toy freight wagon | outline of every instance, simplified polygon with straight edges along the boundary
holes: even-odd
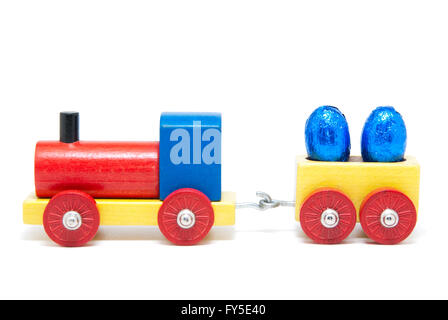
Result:
[[[336,162],[312,161],[303,156],[297,158],[296,220],[300,221],[303,230],[310,238],[319,243],[338,243],[347,237],[352,231],[357,221],[359,221],[365,233],[374,241],[384,244],[394,244],[400,242],[409,236],[416,224],[419,193],[420,168],[414,157],[407,157],[405,161],[392,163],[372,162],[363,162],[361,157],[351,156],[348,162]]]

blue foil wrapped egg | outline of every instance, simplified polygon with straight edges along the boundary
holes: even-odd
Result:
[[[349,157],[351,145],[348,125],[345,117],[338,108],[331,106],[321,106],[314,111],[307,120],[305,128],[305,139],[308,158],[312,160],[325,161],[347,161]]]
[[[407,136],[406,127],[402,117],[393,107],[387,106],[379,107],[372,111],[364,126],[361,142],[361,147],[363,160],[367,162],[396,162],[404,160]]]

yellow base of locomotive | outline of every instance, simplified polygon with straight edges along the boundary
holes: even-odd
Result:
[[[398,190],[408,196],[418,211],[420,170],[420,166],[414,157],[407,157],[405,161],[392,163],[367,162],[363,162],[361,157],[357,156],[351,156],[348,162],[329,162],[308,160],[305,156],[299,156],[296,161],[297,165],[296,211],[296,220],[299,221],[300,209],[305,199],[315,190],[321,188],[335,188],[342,192],[350,198],[357,210],[359,222],[359,211],[364,198],[372,192],[381,188],[389,188]]]
[[[157,218],[159,209],[163,202],[155,199],[95,199],[100,215],[100,224],[105,226],[109,225],[128,226],[157,226]],[[217,202],[212,202],[215,216],[214,226],[227,226],[235,224],[235,205],[236,197],[235,193],[223,191],[221,201]],[[46,198],[38,198],[33,194],[26,199],[23,204],[23,220],[25,224],[36,225],[42,225],[44,210],[50,199]]]

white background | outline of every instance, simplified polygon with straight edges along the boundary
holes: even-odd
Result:
[[[447,162],[448,9],[445,1],[168,1],[4,1],[0,2],[0,298],[295,298],[448,298],[447,220]],[[360,154],[360,137],[363,124],[372,109],[380,105],[393,105],[403,114],[408,130],[408,154],[416,155],[422,166],[420,215],[416,230],[408,240],[397,246],[373,245],[358,228],[342,245],[326,246],[311,244],[294,219],[293,209],[288,208],[262,213],[249,210],[238,212],[235,228],[214,229],[202,244],[194,247],[176,247],[165,241],[157,228],[103,228],[88,247],[70,249],[57,247],[48,240],[42,228],[23,226],[21,218],[21,202],[33,189],[33,158],[35,141],[43,139],[58,139],[58,111],[76,110],[81,112],[81,138],[85,140],[158,140],[159,115],[163,111],[218,111],[223,113],[223,189],[237,192],[239,201],[255,200],[254,191],[263,189],[277,198],[290,199],[294,197],[294,156],[304,153],[304,122],[314,108],[325,104],[336,105],[348,118],[352,140],[352,154]]]

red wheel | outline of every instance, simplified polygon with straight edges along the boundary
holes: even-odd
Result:
[[[53,241],[62,246],[71,247],[76,247],[84,245],[94,237],[99,227],[100,219],[99,213],[97,209],[95,200],[90,196],[84,192],[72,190],[61,192],[52,197],[45,209],[43,217],[43,222],[44,228],[47,234]]]
[[[396,244],[407,238],[411,233],[416,225],[417,217],[416,209],[412,201],[404,194],[398,191],[389,189],[382,189],[373,192],[365,198],[361,207],[360,214],[360,222],[365,233],[374,241],[381,244]]]
[[[356,224],[356,210],[353,204],[349,198],[341,192],[333,189],[319,189],[309,195],[302,205],[300,212],[300,221],[303,231],[315,242],[323,244],[334,244],[339,243],[345,239],[353,230]]]
[[[168,240],[177,245],[194,245],[203,239],[209,232],[214,223],[214,212],[210,200],[201,191],[186,188],[175,191],[168,196],[164,201],[158,213],[158,224],[161,231]]]

